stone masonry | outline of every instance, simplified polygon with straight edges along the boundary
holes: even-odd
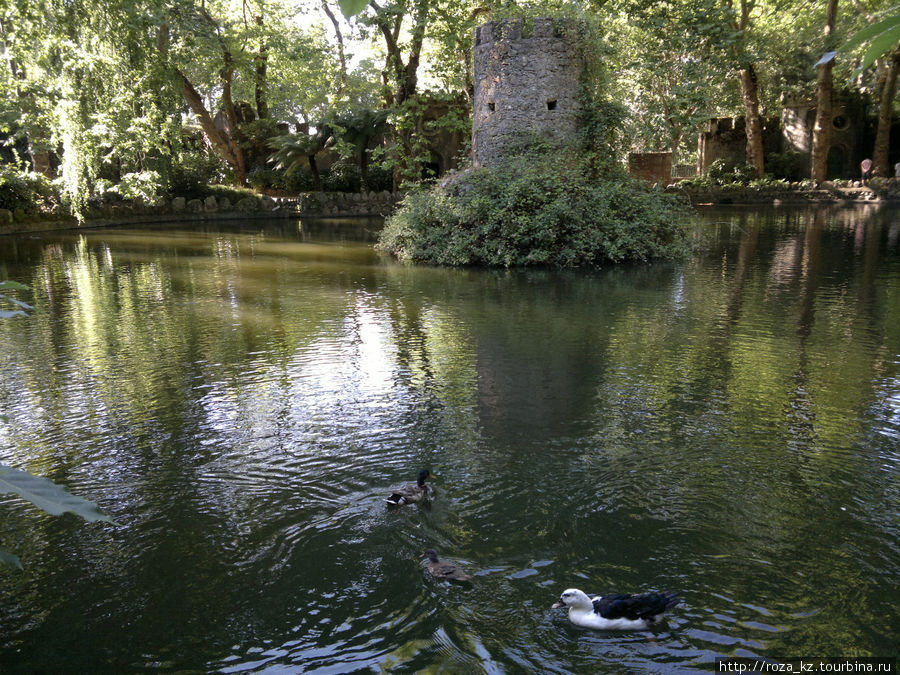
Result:
[[[574,24],[563,19],[535,18],[529,27],[521,19],[489,22],[475,29],[474,67],[475,77],[472,152],[475,167],[492,165],[502,156],[506,145],[523,132],[534,132],[551,139],[566,140],[574,138],[578,125],[580,82],[582,65],[578,50]]]

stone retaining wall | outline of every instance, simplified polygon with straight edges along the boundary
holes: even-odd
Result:
[[[667,192],[684,195],[692,205],[707,204],[795,204],[823,202],[869,202],[900,201],[900,195],[892,192],[881,192],[866,187],[854,188],[827,188],[794,190],[781,188],[758,188],[725,186],[718,188],[686,188],[675,185],[667,188]]]
[[[386,192],[352,193],[329,192],[306,193],[290,198],[255,197],[249,196],[232,203],[229,198],[210,196],[203,200],[197,199],[187,200],[181,197],[151,205],[135,202],[122,202],[90,206],[81,226],[96,227],[128,223],[147,223],[225,219],[292,217],[349,217],[388,216],[403,195]],[[79,223],[74,217],[55,214],[28,214],[20,210],[13,212],[0,208],[0,234],[79,228]]]

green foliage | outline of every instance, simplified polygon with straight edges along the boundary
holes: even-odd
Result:
[[[767,171],[777,178],[785,179],[791,181],[799,181],[802,175],[803,159],[799,152],[793,151],[788,151],[783,153],[771,153],[766,156],[765,164]]]
[[[747,185],[754,179],[755,175],[753,168],[744,163],[732,164],[722,157],[711,163],[703,175],[695,178],[680,181],[679,185],[687,187],[704,187],[734,185]]]
[[[201,198],[207,194],[207,186],[223,182],[225,178],[226,168],[223,161],[217,156],[210,153],[199,151],[183,151],[173,163],[168,176],[167,195],[171,197],[180,196],[188,199]]]
[[[8,164],[0,164],[0,208],[11,210],[22,209],[28,212],[52,209],[58,202],[58,198],[50,181],[45,176],[32,172],[23,172]]]
[[[868,42],[869,46],[864,55],[859,69],[865,69],[874,64],[875,60],[896,49],[900,43],[900,15],[893,14],[858,31],[853,35],[840,47],[838,51],[849,52]]]
[[[571,148],[549,150],[545,147],[508,158],[495,167],[466,171],[445,182],[446,187],[437,186],[409,194],[396,214],[390,218],[382,234],[378,247],[406,261],[453,265],[582,267],[597,266],[610,262],[642,261],[679,256],[687,251],[685,208],[675,197],[653,189],[622,174],[595,180],[590,160]]]
[[[36,476],[26,471],[0,464],[0,493],[15,493],[51,515],[60,515],[66,512],[71,512],[90,522],[101,521],[111,522],[111,518],[100,511],[95,503],[74,495],[50,480]]]
[[[160,174],[155,171],[144,171],[124,174],[116,189],[124,199],[133,200],[138,199],[150,204],[158,202],[163,191],[163,183]]]
[[[338,0],[338,4],[345,18],[350,19],[364,10],[369,0]]]

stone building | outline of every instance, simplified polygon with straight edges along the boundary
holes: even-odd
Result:
[[[474,54],[475,85],[474,89],[472,154],[475,167],[494,164],[510,142],[523,133],[534,132],[551,139],[566,140],[574,137],[578,127],[582,62],[578,52],[575,25],[566,19],[536,18],[529,24],[520,19],[489,22],[476,28]]]
[[[866,129],[865,110],[860,106],[854,106],[836,100],[833,105],[830,138],[827,160],[826,177],[830,179],[837,178],[857,178],[859,173],[858,165],[863,158],[860,150],[863,146]],[[783,105],[781,123],[783,150],[799,153],[804,177],[810,177],[811,165],[812,134],[816,116],[816,102],[799,99],[782,98]]]

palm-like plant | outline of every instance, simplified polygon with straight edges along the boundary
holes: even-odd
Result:
[[[286,175],[290,175],[299,168],[305,165],[309,166],[316,190],[322,191],[322,182],[316,159],[316,155],[334,143],[334,133],[332,127],[327,124],[319,124],[313,134],[300,133],[277,136],[269,140],[269,145],[274,151],[270,158],[276,169],[284,170]]]

